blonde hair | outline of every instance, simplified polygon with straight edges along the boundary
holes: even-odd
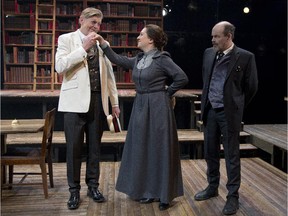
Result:
[[[91,17],[95,16],[102,19],[103,17],[103,13],[98,9],[91,7],[87,7],[89,8],[84,9],[81,14],[80,17],[80,18],[84,18],[87,19]]]

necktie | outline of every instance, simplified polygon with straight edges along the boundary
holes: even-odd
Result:
[[[224,53],[222,52],[218,52],[217,55],[217,61],[220,61],[221,59],[224,55]]]

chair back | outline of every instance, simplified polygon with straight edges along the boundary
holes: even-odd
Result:
[[[42,142],[41,151],[41,156],[45,158],[46,156],[46,152],[51,150],[52,141],[54,128],[55,118],[56,108],[54,108],[51,110],[46,112],[45,117],[45,122],[43,130]]]

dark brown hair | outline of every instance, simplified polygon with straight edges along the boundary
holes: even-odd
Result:
[[[149,24],[145,26],[146,30],[146,33],[148,37],[154,41],[154,43],[155,47],[159,50],[162,50],[165,45],[167,44],[168,40],[168,38],[166,34],[163,30],[162,28],[161,28],[157,25],[151,24]]]

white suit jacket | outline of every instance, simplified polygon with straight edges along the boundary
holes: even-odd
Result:
[[[91,92],[90,87],[90,81],[87,60],[87,54],[82,46],[82,42],[80,37],[79,28],[77,31],[60,35],[58,39],[58,46],[55,58],[55,68],[58,73],[63,75],[63,80],[61,88],[58,107],[58,111],[63,112],[69,112],[84,113],[88,112],[90,103],[90,96]],[[118,94],[113,69],[111,63],[106,56],[104,56],[102,51],[98,44],[97,44],[99,52],[99,65],[101,85],[101,92],[103,109],[107,117],[109,113],[109,105],[108,98],[110,98],[111,106],[118,106]]]

